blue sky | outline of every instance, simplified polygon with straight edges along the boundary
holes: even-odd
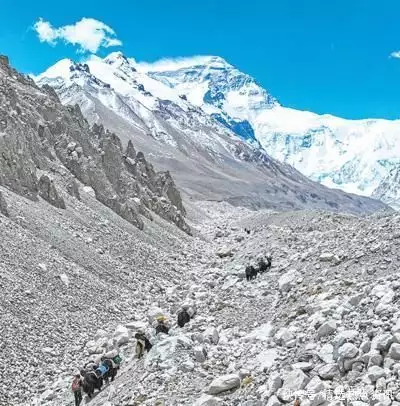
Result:
[[[196,3],[181,0],[121,1],[107,2],[87,0],[71,0],[58,6],[53,0],[21,1],[17,5],[3,4],[0,16],[0,52],[8,55],[16,69],[37,74],[63,57],[78,59],[83,55],[77,53],[78,47],[59,42],[54,46],[39,41],[32,27],[40,17],[55,27],[73,24],[85,17],[99,20],[113,29],[124,46],[98,49],[97,55],[103,56],[114,50],[120,50],[139,61],[151,62],[161,58],[200,55],[219,55],[243,71],[252,75],[285,106],[322,113],[329,113],[348,118],[364,118],[371,117],[400,118],[400,59],[389,57],[392,52],[400,50],[400,25],[398,21],[400,2],[393,0],[337,0],[333,1],[313,0],[245,0],[204,0]]]

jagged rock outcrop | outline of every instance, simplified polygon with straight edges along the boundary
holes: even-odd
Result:
[[[59,183],[67,183],[66,190],[79,199],[79,189],[67,179],[72,175],[85,185],[92,187],[98,200],[109,207],[129,222],[142,229],[144,225],[142,216],[152,219],[151,211],[175,224],[189,234],[190,230],[184,219],[185,212],[180,195],[170,175],[163,172],[157,173],[141,152],[137,153],[130,142],[125,151],[118,136],[106,130],[100,125],[89,126],[78,105],[65,107],[60,104],[57,96],[51,88],[39,89],[33,82],[9,67],[7,58],[3,57],[0,66],[0,126],[4,136],[0,138],[0,184],[23,196],[36,201],[38,194],[56,207],[66,207],[55,186]],[[44,174],[38,182],[36,173],[38,169]],[[45,173],[51,173],[51,180]],[[70,173],[65,172],[64,166]]]
[[[55,207],[64,209],[66,208],[65,203],[62,197],[58,193],[53,181],[46,175],[42,175],[39,180],[38,184],[39,196]]]
[[[66,186],[67,193],[79,200],[81,200],[78,183],[77,183],[75,179],[71,178],[73,179],[69,180]]]
[[[7,205],[6,201],[2,193],[0,191],[0,213],[6,216],[9,216]]]

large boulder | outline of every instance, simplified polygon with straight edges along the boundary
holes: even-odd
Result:
[[[336,264],[340,262],[340,258],[336,255],[330,252],[325,252],[321,254],[319,258],[321,262],[332,262],[336,263]]]
[[[210,395],[206,394],[202,396],[192,405],[195,406],[216,406],[221,405],[223,404],[223,400],[217,397]]]
[[[240,386],[240,379],[238,375],[234,374],[230,374],[228,375],[224,375],[214,379],[210,385],[208,389],[208,393],[212,395],[216,395],[223,392],[234,389]]]
[[[272,373],[269,377],[267,382],[268,388],[271,394],[274,394],[277,390],[281,388],[283,384],[283,381],[281,377],[278,373]]]
[[[393,334],[398,333],[400,333],[400,318],[398,318],[395,324],[392,328],[392,330],[391,330]]]
[[[281,403],[278,398],[274,395],[273,395],[268,399],[267,406],[281,406]]]
[[[218,330],[214,327],[208,327],[203,334],[203,336],[206,340],[215,345],[217,345],[219,341],[219,335]]]
[[[216,255],[221,258],[230,257],[234,255],[233,252],[232,248],[226,246],[222,246],[224,247],[220,247],[216,252]]]
[[[278,282],[279,288],[281,292],[289,292],[292,287],[295,281],[299,276],[299,273],[295,270],[290,270],[284,274],[279,278]]]
[[[332,320],[331,320],[324,323],[319,327],[318,332],[318,337],[321,338],[328,336],[332,334],[336,331],[336,327],[337,327],[336,321]]]
[[[325,398],[324,393],[325,387],[323,383],[318,376],[314,376],[309,382],[306,387],[306,391],[313,394],[313,397],[309,400],[311,400],[311,406],[317,406],[325,402]]]
[[[200,363],[201,363],[205,362],[207,357],[207,353],[203,346],[197,346],[194,348],[194,352],[195,360]]]
[[[65,203],[62,197],[58,193],[53,181],[46,175],[42,175],[39,180],[38,186],[39,192],[39,196],[55,207],[59,208],[64,209],[66,208]]]
[[[392,343],[393,342],[393,338],[392,334],[388,333],[384,333],[377,336],[373,339],[372,344],[372,349],[387,351]]]
[[[305,373],[302,370],[296,369],[287,374],[284,378],[283,386],[277,392],[277,396],[281,401],[287,402],[290,400],[294,393],[304,389],[309,381],[309,379]]]
[[[340,347],[338,351],[338,355],[343,359],[350,359],[355,358],[358,354],[358,349],[354,344],[350,343],[345,343]]]
[[[333,379],[337,374],[338,376],[339,372],[338,365],[335,363],[329,363],[331,364],[327,364],[319,368],[318,373],[319,376],[323,379]]]
[[[191,359],[191,351],[193,347],[193,341],[185,335],[172,336],[160,335],[145,359],[145,367],[156,364],[163,369],[169,369],[182,364]]]
[[[275,335],[274,337],[274,341],[279,345],[284,346],[289,346],[287,347],[293,346],[295,342],[295,338],[291,331],[287,328],[283,327],[284,328],[279,329]]]
[[[400,360],[400,344],[396,343],[393,343],[390,347],[388,355],[393,359],[396,360]]]
[[[328,343],[324,345],[323,345],[317,354],[320,359],[326,363],[333,363],[334,359],[333,352],[334,354],[334,348],[332,344]]]
[[[115,339],[118,346],[120,346],[128,343],[131,336],[131,331],[129,330],[124,326],[123,325],[119,325],[116,329],[113,335],[114,339]]]
[[[373,366],[368,369],[367,374],[368,378],[372,381],[370,382],[376,382],[379,378],[386,377],[386,373],[384,369],[378,366]]]

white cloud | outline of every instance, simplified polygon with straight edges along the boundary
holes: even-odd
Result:
[[[116,34],[112,28],[102,22],[92,18],[84,18],[72,25],[67,25],[56,28],[51,25],[51,23],[40,18],[35,24],[34,28],[38,35],[40,41],[55,45],[60,40],[73,45],[79,46],[79,52],[85,52],[89,51],[95,54],[99,48],[102,47],[108,48],[109,47],[122,45],[122,42],[116,38]]]
[[[204,56],[196,55],[198,56],[189,57],[169,58],[156,61],[152,63],[142,62],[137,62],[139,69],[145,72],[152,71],[164,71],[175,70],[208,63],[212,59],[217,57],[209,56]]]
[[[400,58],[400,51],[395,51],[391,53],[390,56],[390,57],[395,58]]]

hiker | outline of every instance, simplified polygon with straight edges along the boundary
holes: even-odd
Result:
[[[137,341],[136,348],[136,354],[138,359],[139,359],[143,356],[145,351],[149,352],[151,350],[152,346],[152,345],[143,332],[139,332],[135,334],[135,337]]]
[[[178,313],[177,318],[177,322],[178,326],[182,328],[186,324],[190,321],[191,318],[187,310],[187,307],[183,307]]]
[[[75,406],[79,406],[82,401],[82,380],[80,374],[76,374],[72,382],[72,387],[71,387],[73,394],[74,392]]]
[[[270,269],[272,264],[271,260],[272,260],[271,256],[268,256],[266,257],[267,261],[266,263],[263,257],[259,257],[258,264],[258,272],[263,273]]]
[[[256,278],[257,274],[257,270],[251,265],[247,265],[246,269],[245,270],[246,280],[249,281]]]
[[[245,232],[248,234],[250,234],[250,229],[245,228]]]
[[[165,322],[166,320],[167,319],[163,316],[160,316],[156,318],[158,323],[156,327],[156,334],[162,333],[167,334],[169,333],[169,329]]]

